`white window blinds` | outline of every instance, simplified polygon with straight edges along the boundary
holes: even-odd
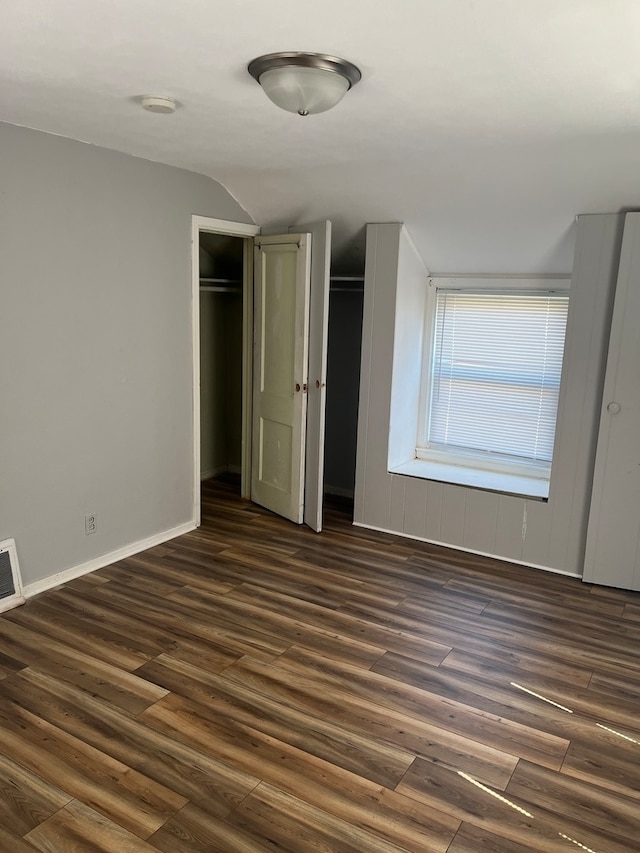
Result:
[[[470,451],[538,463],[550,463],[552,457],[569,296],[567,292],[490,292],[437,290],[427,442],[430,448],[452,451]]]

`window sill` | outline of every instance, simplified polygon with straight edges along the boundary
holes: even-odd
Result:
[[[542,479],[516,474],[501,473],[456,465],[413,459],[389,469],[391,473],[458,485],[538,500],[547,501],[549,493],[549,481]]]

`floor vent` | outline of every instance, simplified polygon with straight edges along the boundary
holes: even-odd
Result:
[[[24,602],[15,543],[13,539],[8,539],[0,542],[0,613]]]

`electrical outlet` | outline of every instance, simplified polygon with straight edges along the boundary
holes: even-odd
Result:
[[[97,515],[94,513],[85,515],[85,534],[88,535],[95,533],[97,530]]]

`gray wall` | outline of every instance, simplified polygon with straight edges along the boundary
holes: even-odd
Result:
[[[202,176],[62,138],[0,124],[0,458],[0,538],[15,537],[24,583],[33,583],[192,520],[193,437],[191,358],[191,214],[248,222],[248,216],[219,184]],[[84,515],[97,512],[98,533],[85,537]]]
[[[549,502],[541,502],[393,474],[387,472],[394,336],[399,314],[405,340],[413,333],[405,327],[411,316],[401,304],[398,315],[397,299],[413,289],[401,280],[403,275],[414,274],[420,262],[401,224],[368,226],[355,504],[355,523],[526,563],[581,575],[605,363],[623,217],[611,214],[579,217],[564,364]],[[413,338],[419,340],[423,318],[417,310]]]

